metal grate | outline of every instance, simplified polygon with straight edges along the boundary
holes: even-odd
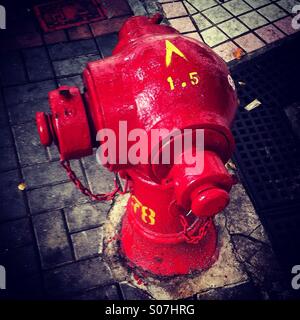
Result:
[[[238,85],[238,93],[240,100],[240,106],[233,127],[233,132],[237,145],[234,157],[238,165],[243,182],[266,229],[279,259],[290,275],[291,266],[300,262],[300,143],[285,112],[285,108],[294,103],[300,101],[299,77],[300,73],[300,53],[299,36],[284,44],[249,61],[233,66],[231,70],[236,83],[242,82],[246,83]],[[252,111],[248,111],[243,108],[254,99],[259,99],[263,103]]]
[[[300,99],[300,91],[297,87],[300,61],[300,48],[293,42],[271,51],[257,58],[234,67],[232,72],[236,82],[243,81],[246,85],[238,86],[238,93],[241,103],[233,128],[233,133],[235,137],[237,146],[235,157],[239,165],[243,177],[251,195],[252,199],[259,210],[295,203],[300,203],[300,153],[299,142],[292,130],[288,119],[284,111],[284,107],[291,103]],[[252,111],[247,111],[243,108],[257,97],[263,104]]]

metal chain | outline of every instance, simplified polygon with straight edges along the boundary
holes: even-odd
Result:
[[[118,185],[116,177],[114,180],[115,187],[114,190],[108,193],[99,194],[95,194],[91,192],[91,190],[84,186],[80,180],[72,169],[69,161],[63,160],[61,163],[62,167],[66,170],[67,174],[70,179],[74,184],[84,195],[88,196],[91,200],[98,201],[109,201],[114,199],[117,193],[124,194],[128,191],[128,180],[127,178],[125,184],[124,191],[121,191],[121,187]],[[180,221],[183,227],[183,235],[187,243],[196,244],[204,238],[207,233],[208,228],[212,222],[212,218],[207,218],[198,231],[198,235],[190,235],[188,229],[189,225],[186,219],[183,215],[179,215]]]
[[[62,167],[65,169],[67,174],[70,179],[74,184],[84,195],[88,196],[91,200],[98,201],[109,201],[114,199],[117,193],[123,194],[127,192],[128,186],[128,182],[127,178],[126,181],[124,191],[121,191],[121,187],[118,185],[117,180],[115,177],[114,182],[115,187],[114,190],[108,193],[94,194],[91,190],[84,186],[75,173],[72,169],[69,161],[65,160],[64,159],[61,163]]]
[[[204,223],[200,226],[198,231],[198,235],[190,235],[188,229],[189,225],[186,219],[183,215],[179,215],[180,221],[183,227],[183,235],[187,243],[196,244],[200,241],[206,236],[208,229],[208,228],[212,223],[212,218],[207,218]]]

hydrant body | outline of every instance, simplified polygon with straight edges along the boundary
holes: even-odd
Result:
[[[79,90],[75,88],[62,87],[49,93],[52,115],[37,114],[37,122],[42,143],[47,146],[54,140],[60,151],[62,161],[90,155],[93,147],[97,147],[96,135],[98,131],[108,127],[117,136],[115,154],[106,165],[109,169],[129,179],[131,196],[122,222],[121,235],[121,249],[125,256],[137,266],[154,274],[166,276],[189,273],[207,268],[214,262],[217,256],[217,235],[213,220],[213,216],[222,210],[229,202],[229,191],[234,181],[223,165],[233,153],[234,141],[229,128],[237,109],[237,100],[234,83],[224,62],[210,48],[195,40],[182,36],[173,28],[157,24],[159,16],[153,18],[137,17],[130,18],[120,31],[118,44],[111,57],[100,61],[90,62],[82,74],[86,90],[82,99]],[[193,137],[196,129],[201,129],[204,136],[204,150],[198,150],[194,143],[189,148],[193,156],[201,158],[203,163],[203,170],[196,173],[186,173],[190,165],[186,163],[177,163],[175,158],[183,155],[173,155],[167,164],[159,162],[165,149],[174,147],[177,140],[189,135]],[[130,137],[130,131],[140,129],[141,149],[146,150],[148,163],[131,163],[123,154],[137,143],[134,135]],[[151,139],[154,128],[162,131],[162,138],[156,146]],[[179,129],[181,133],[166,140],[174,128]],[[129,136],[125,139],[123,130],[125,125]]]

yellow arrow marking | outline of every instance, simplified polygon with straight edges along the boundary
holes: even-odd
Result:
[[[172,58],[172,54],[174,53],[178,55],[184,59],[187,60],[187,59],[183,53],[174,45],[168,40],[166,40],[166,66],[168,67],[171,63]]]

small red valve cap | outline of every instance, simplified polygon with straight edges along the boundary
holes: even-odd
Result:
[[[228,192],[222,189],[218,188],[212,188],[203,191],[197,194],[197,196],[193,199],[191,207],[192,212],[197,216],[202,217],[208,217],[213,216],[223,210],[228,204],[230,199]]]
[[[47,115],[43,112],[37,112],[36,115],[36,119],[37,127],[41,143],[42,144],[45,146],[49,146],[51,145],[53,141],[53,137],[51,132]]]

